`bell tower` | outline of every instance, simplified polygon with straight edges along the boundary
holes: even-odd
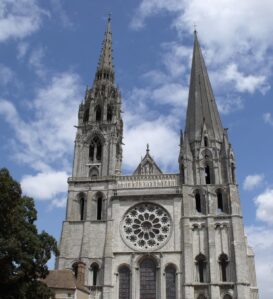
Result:
[[[115,76],[112,53],[112,43],[111,20],[109,15],[99,61],[92,88],[87,88],[84,100],[79,106],[77,131],[75,143],[73,170],[73,177],[96,177],[117,175],[120,174],[122,157],[122,148],[123,124],[121,116],[121,95],[115,83]]]

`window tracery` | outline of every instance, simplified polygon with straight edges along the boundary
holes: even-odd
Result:
[[[146,251],[153,250],[165,244],[170,236],[172,227],[171,218],[168,212],[162,207],[156,204],[148,203],[143,203],[135,206],[128,210],[124,216],[121,222],[121,232],[123,239],[128,246],[134,249],[142,250]]]

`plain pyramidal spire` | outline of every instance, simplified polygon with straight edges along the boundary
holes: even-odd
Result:
[[[107,23],[106,30],[104,36],[104,40],[103,40],[101,52],[97,69],[96,78],[99,79],[108,79],[114,78],[114,68],[113,64],[112,47],[112,40],[111,19],[111,15],[109,15],[107,19]]]
[[[197,32],[195,29],[194,34],[194,43],[191,74],[189,93],[185,132],[188,136],[190,142],[200,140],[204,124],[210,137],[210,138],[221,141],[223,134],[223,129],[220,117],[209,78],[207,70],[198,39]]]

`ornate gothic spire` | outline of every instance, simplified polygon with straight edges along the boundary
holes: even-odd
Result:
[[[200,140],[204,125],[206,126],[208,135],[211,139],[215,139],[222,142],[223,130],[222,125],[210,82],[207,70],[198,39],[196,30],[194,32],[194,44],[192,64],[190,84],[186,122],[185,132],[187,133],[190,143],[196,140]]]
[[[96,78],[97,80],[104,79],[110,79],[112,82],[114,79],[114,68],[113,64],[112,47],[112,38],[111,23],[111,19],[110,15],[108,16],[106,32],[105,33],[100,56],[96,74]]]

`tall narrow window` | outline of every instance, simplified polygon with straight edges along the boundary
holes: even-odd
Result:
[[[198,190],[195,194],[195,201],[196,211],[200,213],[202,212],[201,197],[199,192]]]
[[[146,258],[141,262],[140,267],[140,298],[143,299],[156,299],[156,267],[155,263],[152,259]]]
[[[119,274],[119,299],[130,299],[130,294],[131,282],[130,271],[128,267],[127,266],[123,266],[121,267],[120,267],[118,272]]]
[[[208,137],[206,135],[204,138],[204,146],[207,147],[208,147]]]
[[[235,184],[235,167],[234,163],[231,163],[231,169],[232,183]]]
[[[217,205],[218,211],[224,212],[224,207],[223,198],[221,190],[218,190],[217,193]]]
[[[113,115],[113,109],[112,105],[107,105],[107,120],[108,122],[112,121]]]
[[[96,158],[97,161],[101,161],[102,155],[102,146],[100,142],[97,142],[97,145]]]
[[[102,218],[102,199],[103,198],[99,197],[97,199],[97,220],[101,220]]]
[[[102,120],[102,113],[100,105],[97,105],[95,109],[96,121],[98,122]]]
[[[205,167],[205,178],[206,184],[211,184],[211,177],[210,168],[207,164]]]
[[[206,257],[202,254],[200,253],[196,258],[196,262],[198,277],[199,282],[204,282],[205,280],[206,263]]]
[[[85,206],[85,202],[84,198],[80,198],[80,219],[81,221],[84,220]]]
[[[95,263],[91,265],[92,282],[92,286],[94,286],[98,285],[98,281],[99,267],[96,263]]]
[[[172,265],[168,265],[165,270],[166,280],[166,299],[176,299],[176,270],[174,266]]]
[[[227,280],[227,269],[229,261],[228,260],[228,256],[224,253],[220,255],[219,260],[220,269],[221,275],[221,280],[224,282],[228,281]]]
[[[100,140],[96,135],[91,142],[90,146],[89,147],[89,157],[91,162],[100,162],[102,159],[102,152],[103,148],[102,144]]]

